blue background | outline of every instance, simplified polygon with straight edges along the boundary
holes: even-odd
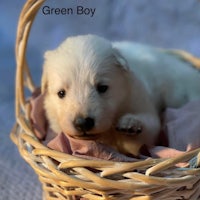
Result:
[[[97,8],[93,17],[86,16],[70,15],[44,15],[40,9],[35,21],[30,36],[28,45],[27,56],[28,60],[35,83],[39,86],[43,59],[43,55],[46,50],[55,48],[59,43],[67,37],[73,35],[92,33],[105,37],[111,40],[129,40],[167,48],[178,48],[186,50],[200,57],[200,1],[196,0],[170,0],[166,1],[152,0],[92,0],[50,0],[43,4],[55,8],[74,8],[79,5],[86,7]],[[15,77],[15,63],[14,50],[17,22],[21,8],[25,1],[21,0],[15,1],[1,0],[0,5],[0,173],[0,200],[18,199],[23,200],[27,199],[32,200],[37,200],[41,199],[41,192],[40,185],[33,171],[21,158],[16,147],[10,140],[9,133],[15,121],[14,116],[14,99]]]

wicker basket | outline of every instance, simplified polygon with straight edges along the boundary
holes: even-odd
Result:
[[[168,159],[156,159],[150,158],[129,163],[121,162],[87,160],[52,150],[41,144],[32,131],[30,123],[30,107],[29,103],[25,98],[25,90],[27,87],[30,92],[34,91],[35,87],[32,81],[26,60],[26,52],[27,42],[32,23],[38,11],[44,0],[28,0],[25,5],[21,13],[18,27],[16,45],[16,60],[17,64],[16,77],[16,123],[11,134],[12,141],[16,144],[22,157],[28,162],[38,175],[43,187],[44,199],[49,200],[84,199],[98,200],[109,199],[113,199],[124,200],[128,199],[135,200],[148,200],[152,199],[159,200],[176,200],[181,199],[200,200],[200,149],[186,153],[179,157]],[[193,159],[196,163],[196,168],[179,168],[175,166],[177,163]]]

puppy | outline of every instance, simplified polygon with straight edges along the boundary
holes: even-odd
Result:
[[[174,55],[163,52],[159,49],[134,43],[122,42],[112,43],[105,39],[92,35],[71,37],[66,40],[55,50],[46,52],[43,70],[42,81],[42,92],[45,97],[44,106],[51,129],[58,133],[63,133],[78,139],[84,139],[95,140],[109,145],[122,153],[136,155],[143,144],[150,146],[154,145],[161,126],[159,116],[162,110],[168,107],[178,107],[189,101],[200,98],[200,75],[189,64],[182,61]]]

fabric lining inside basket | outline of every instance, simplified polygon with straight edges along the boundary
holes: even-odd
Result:
[[[190,102],[181,108],[177,109],[168,108],[164,113],[163,128],[158,140],[159,142],[156,146],[148,150],[148,155],[152,157],[157,158],[168,158],[177,156],[182,154],[186,151],[190,151],[200,147],[200,100],[198,101]],[[92,140],[83,140],[75,139],[66,135],[62,133],[58,134],[54,133],[48,126],[43,107],[43,96],[40,92],[40,89],[37,89],[33,94],[30,100],[31,106],[31,119],[35,134],[42,142],[50,148],[59,151],[84,158],[91,159],[102,159],[116,161],[123,161],[128,162],[135,161],[136,158],[129,157],[118,152],[110,147]],[[147,156],[147,155],[142,155],[143,153],[141,151],[141,156]]]

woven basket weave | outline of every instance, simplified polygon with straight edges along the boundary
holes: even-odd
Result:
[[[26,60],[26,52],[27,42],[32,23],[40,7],[44,2],[44,0],[28,0],[25,4],[20,16],[18,27],[16,45],[16,60],[17,64],[16,77],[16,124],[11,133],[11,139],[17,146],[21,155],[30,165],[36,172],[43,187],[44,199],[49,200],[83,199],[98,200],[108,199],[111,200],[124,200],[128,199],[135,200],[176,200],[181,199],[200,200],[200,149],[195,150],[178,157],[169,159],[157,159],[149,158],[145,160],[140,160],[128,163],[122,162],[87,160],[52,150],[41,144],[35,136],[31,127],[30,114],[30,103],[26,101],[25,94],[26,87],[31,93],[35,89]],[[191,160],[196,161],[196,168],[179,168],[175,166],[178,162],[183,162]]]

